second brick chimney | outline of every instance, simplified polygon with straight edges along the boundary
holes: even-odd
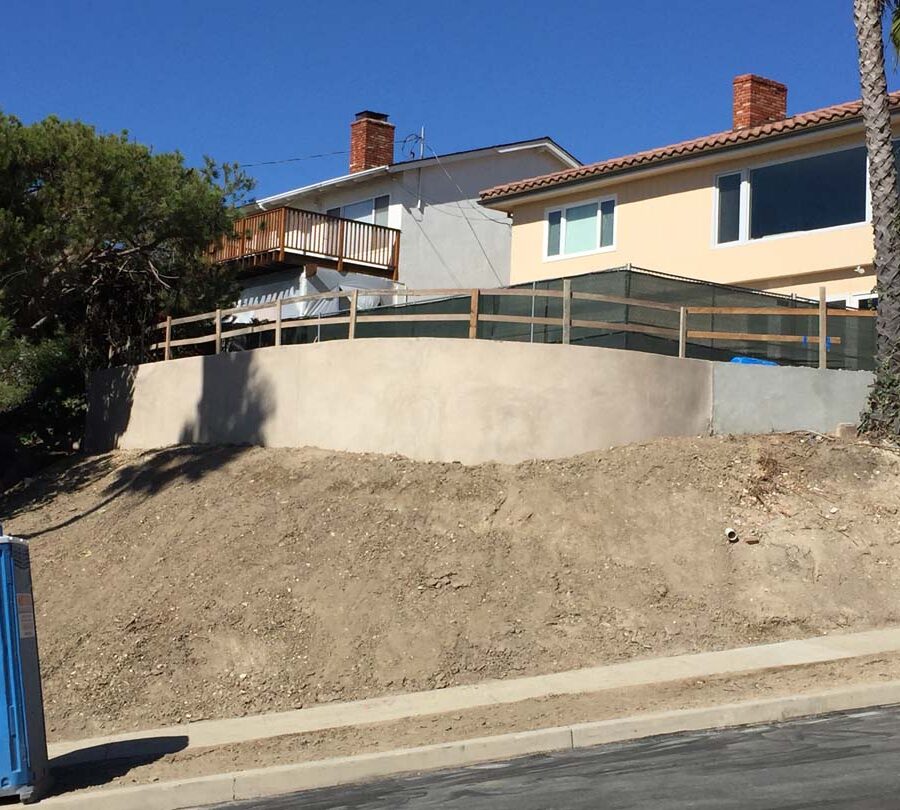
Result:
[[[353,173],[393,163],[394,153],[395,125],[389,122],[386,114],[366,110],[357,113],[351,127],[349,172]]]
[[[736,76],[733,82],[733,129],[737,130],[785,119],[787,115],[787,86],[776,81],[752,74]]]

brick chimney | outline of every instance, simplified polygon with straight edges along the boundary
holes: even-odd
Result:
[[[351,124],[350,154],[349,171],[353,173],[393,163],[394,151],[395,125],[387,121],[389,115],[366,110],[356,114],[355,119]]]
[[[779,82],[752,74],[736,76],[733,81],[733,129],[738,130],[784,119],[787,117],[787,87]]]

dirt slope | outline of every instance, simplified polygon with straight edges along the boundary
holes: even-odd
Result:
[[[31,538],[50,738],[59,739],[188,720],[283,709],[320,702],[557,670],[629,658],[714,648],[900,622],[900,462],[890,451],[796,435],[753,438],[666,440],[558,461],[504,466],[415,463],[403,458],[255,448],[179,449],[145,454],[119,453],[83,460],[28,483],[0,501],[8,531]],[[727,526],[737,529],[741,541],[730,545],[723,536]]]

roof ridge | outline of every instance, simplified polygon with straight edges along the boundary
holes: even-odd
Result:
[[[843,102],[752,127],[736,130],[728,130],[581,166],[493,187],[481,192],[481,200],[490,200],[552,186],[562,185],[570,181],[611,173],[617,170],[661,162],[667,159],[700,152],[705,152],[742,142],[763,139],[799,129],[807,129],[860,115],[862,101],[858,100]],[[891,107],[900,106],[900,90],[887,94]]]

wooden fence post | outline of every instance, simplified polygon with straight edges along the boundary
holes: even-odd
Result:
[[[818,332],[819,336],[818,353],[818,366],[823,369],[827,367],[827,306],[826,287],[823,286],[819,288],[819,317]]]
[[[215,314],[215,353],[217,354],[221,353],[222,345],[222,331],[221,310],[217,308]]]
[[[348,339],[353,340],[355,337],[356,322],[357,318],[358,294],[359,290],[355,289],[352,292],[350,300],[350,311],[348,331]]]
[[[275,316],[275,346],[282,346],[282,300],[278,299],[276,303]]]
[[[164,345],[164,360],[169,361],[171,358],[171,342],[172,322],[172,318],[169,314],[166,318]]]
[[[571,279],[567,278],[563,280],[563,299],[562,303],[563,307],[562,324],[562,344],[569,344],[571,337],[571,325],[572,317],[571,313],[572,303]]]
[[[687,308],[683,306],[679,310],[679,335],[678,358],[686,358],[687,328]]]
[[[470,314],[469,323],[468,338],[473,339],[477,338],[477,333],[479,309],[480,293],[479,289],[471,289],[471,295]]]

